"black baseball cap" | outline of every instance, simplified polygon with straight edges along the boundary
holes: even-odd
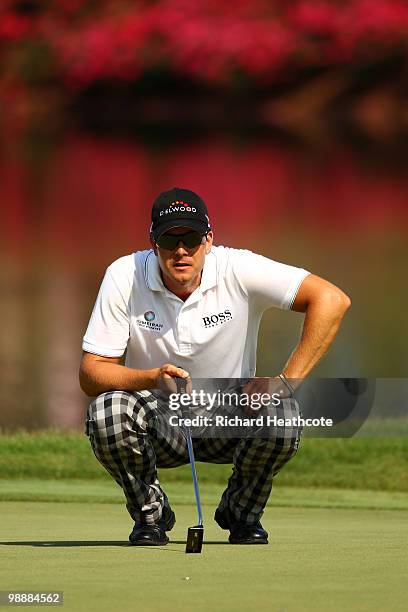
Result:
[[[162,192],[153,203],[151,216],[152,222],[150,230],[154,240],[157,240],[162,234],[171,229],[177,227],[188,227],[204,235],[211,229],[209,222],[207,207],[201,197],[194,192],[187,189],[174,188],[170,190]]]

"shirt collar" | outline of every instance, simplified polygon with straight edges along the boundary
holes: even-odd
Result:
[[[201,279],[200,287],[201,293],[217,285],[217,262],[215,254],[211,249],[210,254],[206,255],[203,271]]]
[[[160,270],[157,257],[151,249],[147,255],[145,262],[144,273],[146,284],[148,288],[154,291],[160,291],[164,292],[166,289],[161,279]]]
[[[144,272],[146,285],[150,290],[157,291],[166,292],[167,290],[163,283],[161,276],[157,257],[151,249],[147,255],[145,262],[145,268]],[[201,293],[213,287],[217,284],[217,264],[216,257],[213,251],[212,251],[206,256],[199,289]]]

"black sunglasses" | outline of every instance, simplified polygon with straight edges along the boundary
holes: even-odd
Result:
[[[163,233],[156,241],[156,244],[161,248],[169,250],[174,250],[181,241],[185,247],[189,248],[193,248],[198,246],[203,243],[203,238],[207,235],[205,234],[203,235],[196,231],[190,231],[185,233],[176,235]]]

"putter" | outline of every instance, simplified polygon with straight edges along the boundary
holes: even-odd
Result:
[[[196,502],[198,513],[198,524],[188,529],[185,553],[201,553],[204,533],[202,510],[199,489],[195,463],[194,453],[190,427],[184,426],[184,431],[186,438],[190,463],[191,467]],[[186,384],[184,379],[179,378],[177,381],[177,385],[179,393],[185,393]]]

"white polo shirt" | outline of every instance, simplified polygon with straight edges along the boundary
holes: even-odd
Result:
[[[108,267],[99,292],[83,342],[83,351],[109,357],[121,357],[126,349],[126,366],[147,370],[170,362],[187,370],[192,377],[240,378],[255,376],[258,329],[263,312],[270,307],[290,309],[302,280],[310,273],[303,269],[283,264],[245,250],[214,246],[206,257],[200,286],[184,302],[165,287],[162,281],[157,258],[152,250],[140,251],[118,259]]]

